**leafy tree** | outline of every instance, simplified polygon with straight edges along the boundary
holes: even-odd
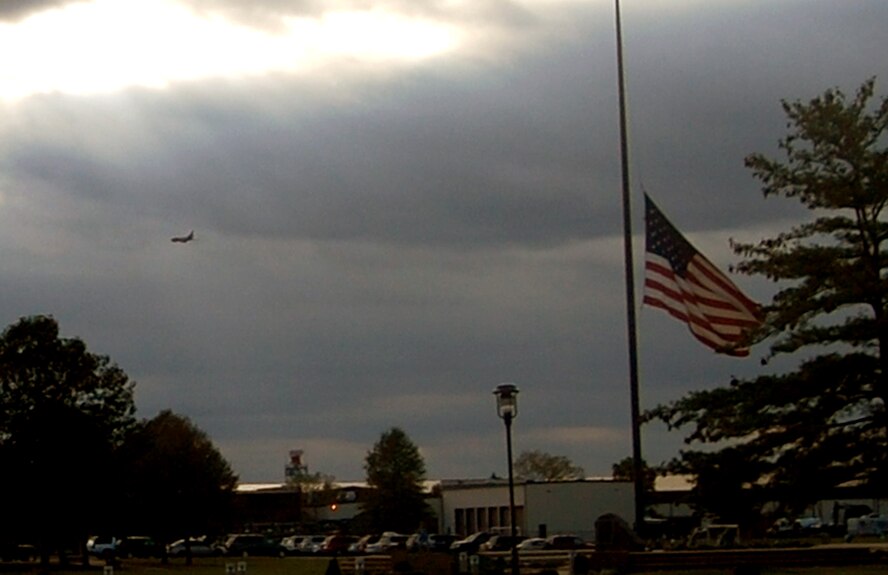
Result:
[[[423,484],[426,477],[425,463],[417,447],[402,429],[393,427],[382,435],[371,451],[367,454],[364,467],[367,474],[367,482],[371,490],[362,510],[366,514],[370,524],[377,530],[392,530],[402,532],[414,531],[432,512],[425,502]]]
[[[84,542],[89,530],[99,530],[108,519],[106,502],[113,500],[114,479],[113,454],[134,418],[133,384],[124,372],[106,357],[88,352],[84,342],[76,338],[60,338],[58,323],[50,316],[25,317],[6,328],[0,338],[0,464],[4,471],[0,476],[0,495],[3,499],[3,529],[15,530],[9,536],[32,538],[38,543],[44,567],[48,562],[51,549],[64,547],[78,540]]]
[[[142,421],[129,436],[124,451],[128,472],[124,477],[127,488],[126,507],[131,529],[149,533],[161,542],[166,543],[178,538],[219,531],[231,512],[232,497],[237,481],[237,476],[206,434],[185,417],[165,409],[152,419]]]
[[[634,475],[635,475],[633,458],[631,456],[625,458],[618,462],[612,465],[612,475],[615,480],[634,481]],[[641,463],[645,489],[649,492],[653,491],[657,472],[655,469],[649,467],[643,459]]]
[[[514,468],[516,477],[523,480],[544,482],[580,479],[586,474],[583,468],[575,465],[565,456],[558,456],[536,450],[531,451],[524,451],[515,459]]]
[[[771,337],[770,352],[762,364],[781,354],[800,354],[799,366],[789,373],[758,376],[709,391],[696,391],[670,404],[658,406],[646,415],[664,421],[671,428],[692,427],[685,443],[710,445],[707,451],[684,451],[672,470],[697,474],[697,491],[705,504],[713,505],[716,491],[723,500],[742,492],[746,501],[734,499],[742,509],[769,499],[783,503],[787,511],[797,511],[821,497],[832,487],[851,481],[883,491],[888,482],[885,399],[888,355],[888,261],[884,244],[888,234],[885,209],[888,198],[888,153],[885,130],[888,123],[888,99],[874,100],[874,79],[869,79],[851,98],[834,88],[808,102],[783,102],[789,134],[778,142],[784,158],[775,161],[757,153],[746,157],[746,164],[763,184],[764,197],[782,197],[796,200],[809,210],[812,218],[772,238],[755,243],[734,243],[734,251],[745,258],[735,269],[741,273],[764,276],[782,285],[767,308],[766,324],[754,336],[758,341]]]

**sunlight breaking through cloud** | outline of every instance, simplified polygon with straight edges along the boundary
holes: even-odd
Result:
[[[247,27],[218,16],[203,17],[174,2],[161,0],[99,0],[41,12],[18,23],[0,25],[0,53],[18,55],[0,62],[0,99],[12,101],[36,94],[58,92],[76,95],[106,93],[129,87],[164,88],[171,83],[211,77],[243,77],[275,72],[310,71],[328,59],[345,57],[376,62],[409,62],[438,55],[454,48],[457,42],[455,30],[442,24],[378,11],[328,13],[319,18],[288,18],[278,33]]]

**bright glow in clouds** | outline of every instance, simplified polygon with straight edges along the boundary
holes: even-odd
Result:
[[[173,82],[211,77],[234,77],[313,69],[327,58],[347,56],[351,58],[378,61],[409,61],[433,56],[455,48],[457,37],[451,28],[432,22],[407,18],[384,12],[327,13],[322,19],[294,18],[285,20],[283,32],[273,33],[242,26],[218,17],[203,18],[170,0],[98,0],[40,13],[17,23],[0,25],[0,99],[11,101],[39,93],[59,92],[80,95],[108,92],[131,86],[162,88]]]

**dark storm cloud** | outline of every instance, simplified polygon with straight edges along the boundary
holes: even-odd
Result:
[[[596,100],[576,58],[568,58],[565,65],[554,66],[546,57],[527,55],[521,68],[497,74],[482,69],[472,78],[456,68],[444,74],[407,73],[395,84],[370,84],[354,99],[346,94],[341,101],[314,101],[297,80],[278,92],[280,100],[256,102],[253,94],[263,86],[254,84],[245,89],[182,92],[182,101],[170,108],[166,94],[146,93],[134,96],[147,137],[136,139],[126,138],[129,108],[107,99],[64,115],[72,130],[21,134],[31,144],[10,150],[12,170],[95,200],[133,203],[141,210],[199,210],[203,225],[246,236],[277,236],[321,240],[359,240],[411,244],[427,244],[476,249],[488,244],[551,244],[615,232],[615,207],[602,210],[594,198],[605,190],[598,182],[616,178],[616,166],[589,162],[590,156],[605,157],[611,144],[595,142],[602,129],[615,131],[613,119],[594,126],[592,119],[573,121],[590,98]],[[104,143],[123,141],[132,148],[123,154],[116,144],[112,162]],[[87,135],[73,126],[90,127]],[[296,105],[287,101],[298,94]]]
[[[138,107],[154,138],[132,150],[125,173],[98,154],[84,159],[78,146],[55,142],[50,149],[30,148],[18,167],[54,178],[93,196],[138,186],[150,191],[154,209],[188,210],[200,203],[205,224],[245,236],[268,235],[329,240],[362,240],[474,247],[492,243],[547,245],[617,232],[619,206],[608,198],[617,184],[615,92],[606,11],[579,13],[586,37],[566,35],[557,43],[515,54],[522,66],[471,70],[456,66],[402,73],[395,82],[372,82],[357,89],[346,79],[341,97],[313,93],[316,88],[293,80],[283,89],[256,83],[243,90],[223,86],[181,92],[183,99],[168,110],[168,94],[145,94]],[[809,97],[836,83],[852,89],[872,72],[842,36],[816,34],[828,24],[855,27],[862,42],[878,42],[876,18],[853,9],[837,15],[824,3],[809,3],[801,19],[793,2],[763,13],[728,7],[723,14],[663,20],[662,13],[628,12],[626,25],[634,183],[666,198],[667,213],[672,192],[696,200],[680,208],[709,229],[783,217],[789,213],[761,200],[742,158],[750,152],[771,150],[782,125],[780,98]],[[833,75],[808,75],[803,64],[807,53],[836,63]],[[82,124],[105,123],[101,118],[127,113],[127,109],[102,109],[99,104]],[[719,203],[743,201],[745,210],[722,210]],[[761,31],[764,40],[748,42],[749,30]],[[778,41],[788,33],[794,41],[778,50]],[[590,51],[587,36],[603,39],[593,42],[598,51]],[[269,94],[256,102],[254,93]]]
[[[776,142],[785,132],[785,117],[780,106],[780,100],[808,100],[837,85],[850,95],[869,76],[878,75],[888,82],[888,62],[860,55],[875,54],[885,46],[878,21],[885,14],[885,5],[873,1],[839,6],[827,1],[790,1],[748,4],[727,2],[707,11],[694,3],[675,17],[664,18],[663,11],[645,10],[643,3],[628,7],[626,18],[627,65],[635,181],[663,199],[689,215],[685,221],[715,229],[795,215],[794,208],[778,200],[762,201],[757,183],[743,164],[743,157],[756,151],[777,156]],[[721,208],[727,203],[742,202],[743,210]],[[673,194],[679,201],[667,199]]]
[[[51,8],[59,7],[78,2],[80,0],[3,0],[0,4],[0,21],[15,21],[20,20],[35,13]]]
[[[140,416],[170,407],[193,418],[220,446],[245,481],[278,480],[289,448],[305,448],[311,468],[351,480],[361,477],[361,458],[384,429],[401,424],[426,453],[431,476],[485,476],[501,472],[502,428],[493,411],[492,388],[512,380],[522,391],[515,447],[568,455],[591,473],[605,473],[630,451],[612,4],[604,2],[540,8],[493,2],[473,4],[467,19],[479,23],[478,10],[509,15],[488,24],[499,31],[523,27],[500,46],[491,41],[484,53],[448,54],[416,65],[368,66],[342,59],[312,76],[297,74],[179,83],[162,90],[130,90],[98,97],[39,96],[4,109],[0,132],[0,249],[5,271],[0,307],[5,324],[26,313],[55,313],[65,335],[80,335],[95,351],[108,354],[136,379]],[[792,206],[764,200],[742,159],[752,151],[772,152],[785,127],[779,99],[808,99],[837,84],[850,93],[871,74],[886,77],[885,2],[787,2],[624,2],[634,199],[644,186],[679,227],[720,264],[734,261],[727,248],[728,235],[762,234],[792,221]],[[666,314],[644,308],[639,316],[643,405],[651,405],[758,370],[759,365],[710,355]],[[230,3],[230,17],[268,27],[285,16],[320,13],[321,3]],[[675,454],[680,438],[654,427],[645,433],[646,458],[657,463]],[[410,13],[456,19],[441,3],[408,3]],[[186,246],[172,245],[168,238],[195,228],[197,240]],[[740,278],[741,285],[764,299],[773,287]],[[221,3],[192,2],[197,10],[223,10]]]

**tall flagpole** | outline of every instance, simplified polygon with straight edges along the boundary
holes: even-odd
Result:
[[[628,153],[628,136],[623,58],[623,49],[620,1],[615,0],[618,86],[620,126],[620,139],[624,240],[624,250],[629,357],[633,473],[634,477],[635,531],[641,533],[644,527],[644,509],[645,495],[644,474],[641,451],[640,408],[638,370],[633,253],[632,243],[631,202]]]

